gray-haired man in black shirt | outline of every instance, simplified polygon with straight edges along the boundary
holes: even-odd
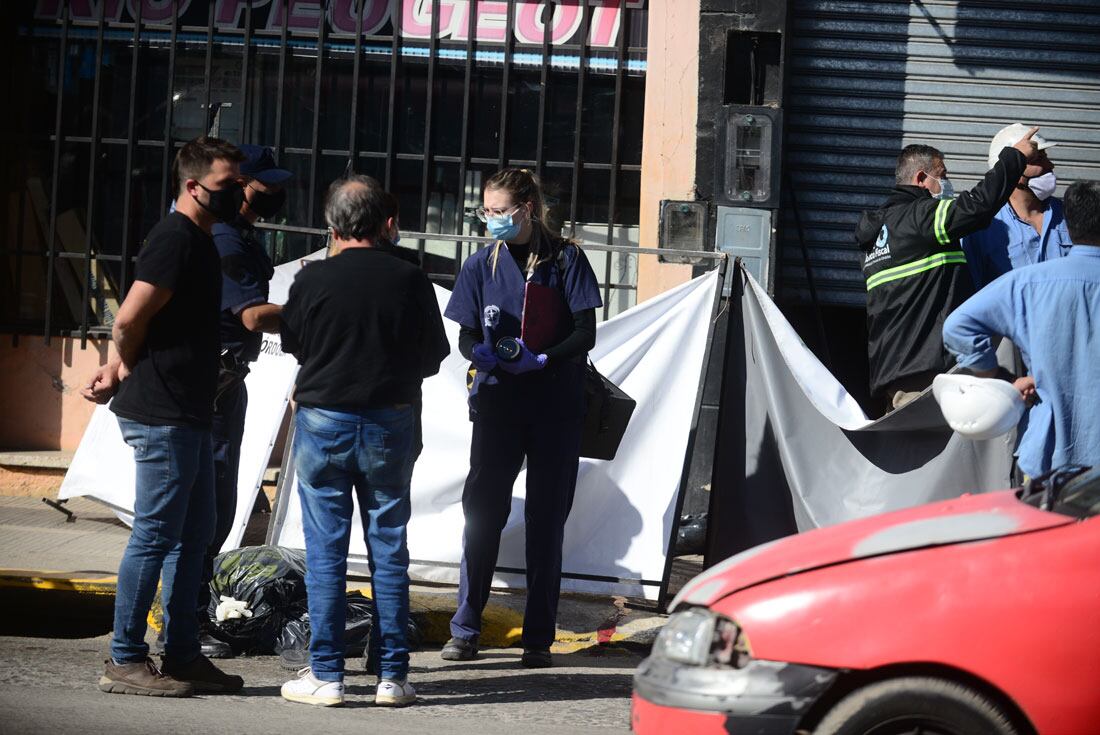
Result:
[[[306,579],[311,627],[311,667],[282,687],[282,695],[290,701],[326,706],[343,703],[343,691],[347,553],[352,523],[352,491],[358,498],[369,555],[376,616],[370,654],[380,669],[375,705],[396,706],[411,704],[417,696],[407,680],[409,647],[406,638],[409,584],[406,526],[410,516],[410,482],[417,452],[416,413],[423,379],[436,374],[449,349],[433,287],[419,267],[392,255],[389,238],[397,226],[393,216],[386,216],[384,191],[374,178],[356,176],[333,183],[326,198],[325,217],[332,232],[334,256],[305,267],[294,280],[283,313],[282,346],[302,363],[297,382],[294,451],[307,553]]]

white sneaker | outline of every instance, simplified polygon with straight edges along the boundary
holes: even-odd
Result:
[[[338,706],[343,704],[344,698],[344,687],[343,682],[328,682],[315,679],[309,666],[298,671],[298,678],[287,682],[281,687],[281,695],[289,701],[320,706]]]
[[[390,706],[397,707],[410,705],[416,701],[417,696],[412,684],[406,681],[381,680],[376,689],[375,706]]]

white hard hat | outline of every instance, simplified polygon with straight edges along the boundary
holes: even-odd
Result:
[[[1003,128],[997,132],[991,142],[988,157],[988,164],[991,169],[998,162],[1001,151],[1006,147],[1012,147],[1022,139],[1031,128],[1021,123],[1013,123]],[[1059,144],[1047,139],[1037,132],[1032,138],[1038,150],[1042,151]]]
[[[933,379],[933,394],[947,422],[952,429],[967,438],[979,440],[991,439],[1003,435],[1016,427],[1025,413],[1026,405],[1018,390],[1006,381],[959,374],[941,374]]]

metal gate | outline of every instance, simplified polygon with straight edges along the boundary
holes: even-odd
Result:
[[[271,145],[281,166],[293,170],[283,222],[311,227],[321,223],[323,193],[328,183],[351,170],[375,176],[400,199],[403,228],[432,235],[412,241],[427,269],[438,277],[456,273],[469,249],[446,236],[480,230],[470,212],[479,202],[483,177],[504,166],[527,166],[542,176],[552,223],[578,239],[622,246],[638,240],[648,5],[645,0],[241,0],[148,0],[120,2],[77,0],[28,0],[0,3],[0,56],[10,71],[0,82],[15,111],[0,118],[0,197],[0,330],[7,332],[105,336],[132,277],[131,264],[145,234],[166,213],[175,189],[168,168],[182,143],[208,131],[237,143]],[[597,261],[607,317],[635,303],[635,274],[620,253],[601,253]],[[308,253],[309,238],[290,229],[269,244],[278,263]]]
[[[991,0],[890,0],[871,2],[848,0],[792,0],[786,115],[785,164],[800,213],[819,301],[826,304],[864,306],[865,289],[852,232],[860,211],[880,205],[892,185],[896,156],[904,145],[920,142],[941,148],[956,188],[968,189],[985,171],[989,142],[996,131],[1012,121],[1040,125],[1044,136],[1061,144],[1050,152],[1062,186],[1083,178],[1100,179],[1100,2],[1056,0],[1034,3]],[[778,291],[783,300],[806,301],[809,291],[791,205],[783,208]]]

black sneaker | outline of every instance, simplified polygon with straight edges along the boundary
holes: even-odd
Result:
[[[452,637],[443,647],[441,653],[441,659],[451,661],[467,661],[477,658],[478,648],[477,637],[469,640],[455,637]]]
[[[234,658],[235,654],[232,646],[216,637],[209,628],[201,628],[199,635],[199,642],[202,655],[212,659],[225,659]]]
[[[549,648],[545,649],[525,649],[521,657],[521,664],[527,668],[548,668],[552,667],[552,658]]]
[[[194,687],[195,694],[234,693],[240,691],[243,687],[243,679],[239,676],[227,674],[220,670],[202,654],[186,664],[179,664],[169,659],[162,659],[162,669],[164,673],[176,679],[190,683]]]
[[[280,667],[286,670],[297,671],[310,666],[311,660],[310,652],[308,648],[290,648],[279,651]]]

